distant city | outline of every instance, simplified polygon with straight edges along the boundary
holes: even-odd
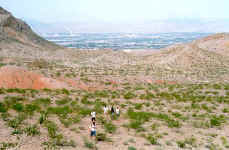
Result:
[[[156,33],[148,34],[150,33],[145,34],[131,33],[130,34],[126,33],[75,33],[77,34],[71,33],[50,33],[46,34],[43,34],[43,37],[50,41],[54,42],[55,43],[66,47],[82,49],[111,49],[115,50],[132,49],[158,49],[166,47],[171,45],[190,42],[197,39],[210,35],[212,33]]]

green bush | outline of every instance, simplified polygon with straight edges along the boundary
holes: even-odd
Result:
[[[85,140],[84,143],[84,145],[86,148],[93,149],[95,148],[95,145],[91,142],[87,140]]]
[[[135,121],[131,121],[128,125],[128,127],[134,129],[138,129],[142,128],[141,124],[142,126],[142,122],[134,120]]]
[[[0,112],[5,113],[3,112],[7,112],[7,107],[5,106],[6,105],[0,102]]]
[[[141,122],[145,122],[151,120],[149,119],[153,117],[153,113],[147,112],[134,112],[133,109],[128,109],[127,114],[130,119],[140,121]]]
[[[72,99],[68,98],[63,98],[65,99],[57,100],[56,99],[56,104],[59,105],[64,105],[69,103]]]
[[[22,101],[26,100],[22,97],[7,96],[6,96],[4,99],[4,103],[8,109],[9,108],[13,106],[13,105],[20,102],[21,101]]]
[[[62,107],[49,107],[47,110],[48,113],[55,114],[62,116],[63,114],[65,116],[73,111],[72,110],[69,106],[64,106]]]
[[[153,145],[158,145],[158,143],[157,138],[150,134],[151,135],[149,135],[145,138]]]
[[[17,104],[14,104],[12,108],[18,112],[22,112],[24,109],[24,105],[20,103],[15,103]]]
[[[62,94],[70,95],[70,91],[66,89],[62,89]]]
[[[95,91],[94,95],[97,97],[106,98],[110,97],[109,96],[109,95],[108,91],[103,90],[101,91]]]
[[[137,150],[135,147],[131,146],[130,147],[129,145],[128,150]]]
[[[33,114],[36,110],[40,110],[40,107],[38,105],[30,104],[26,104],[25,107],[25,112],[27,112]]]
[[[90,115],[90,114],[92,110],[89,108],[82,108],[84,107],[80,108],[79,113],[81,115],[85,117],[85,116]]]
[[[131,92],[126,92],[128,93],[125,93],[123,97],[126,99],[132,99],[136,97],[136,95],[135,94]]]
[[[226,122],[225,117],[222,115],[218,116],[212,116],[210,120],[210,123],[211,127],[217,126],[221,126],[222,123]]]
[[[105,127],[105,131],[109,133],[114,133],[116,131],[117,127],[110,122],[105,122],[104,127]]]
[[[137,103],[135,105],[135,109],[140,110],[142,109],[143,104]]]
[[[177,145],[181,148],[185,148],[186,147],[186,143],[183,141],[177,141]]]
[[[35,125],[25,128],[25,133],[29,136],[35,136],[40,134],[40,132],[37,126]]]
[[[0,150],[5,150],[13,148],[17,146],[17,143],[7,143],[4,142],[0,143]]]
[[[81,98],[81,103],[87,105],[92,105],[94,103],[90,101],[89,101],[87,96],[83,96],[82,100]]]
[[[6,89],[0,88],[0,94],[5,94],[6,91],[4,90]]]
[[[45,121],[45,124],[44,124],[48,131],[48,134],[50,138],[56,138],[57,136],[57,132],[58,128],[56,124],[54,122],[50,121]]]
[[[34,99],[33,104],[37,105],[41,105],[46,107],[51,104],[51,99],[49,98],[39,98],[35,100]]]
[[[107,137],[105,133],[97,133],[96,136],[96,141],[107,141]]]
[[[22,94],[26,93],[26,90],[24,89],[20,89],[17,88],[13,89],[6,89],[6,92],[9,93],[18,93]]]

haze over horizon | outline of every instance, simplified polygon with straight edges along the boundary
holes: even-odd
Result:
[[[227,8],[229,5],[229,1],[225,0],[217,1],[204,0],[200,1],[196,0],[191,1],[173,0],[162,0],[158,1],[154,0],[144,0],[140,1],[134,0],[124,0],[126,1],[118,0],[113,1],[101,0],[96,1],[88,0],[68,0],[67,2],[63,0],[51,0],[47,1],[43,0],[35,1],[24,0],[18,1],[9,0],[7,1],[2,1],[0,5],[13,13],[16,17],[21,18],[29,23],[33,27],[35,31],[43,33],[50,32],[107,32],[183,32],[229,32],[229,12]]]

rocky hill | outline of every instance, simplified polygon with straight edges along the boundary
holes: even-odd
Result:
[[[21,20],[16,18],[10,13],[1,7],[0,8],[0,40],[1,48],[3,44],[5,46],[8,44],[14,44],[16,43],[27,46],[36,47],[43,48],[41,47],[52,48],[59,48],[59,46],[47,41],[35,34],[27,24]]]

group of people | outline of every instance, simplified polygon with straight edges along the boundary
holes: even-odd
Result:
[[[111,115],[117,114],[115,115],[119,116],[120,114],[120,110],[118,106],[115,108],[113,107],[115,106],[110,106],[112,107],[108,106],[107,108],[106,104],[103,109],[104,111],[105,116],[107,113],[108,115],[108,111],[110,111]]]
[[[106,104],[103,108],[104,112],[104,115],[107,115],[109,113],[113,116],[116,114],[118,117],[120,114],[120,110],[118,106],[117,106],[115,109],[113,105],[110,107],[109,105],[107,108]],[[96,135],[96,112],[94,111],[92,112],[91,113],[91,126],[89,128],[91,132],[90,131],[90,136],[93,137],[97,136]]]

